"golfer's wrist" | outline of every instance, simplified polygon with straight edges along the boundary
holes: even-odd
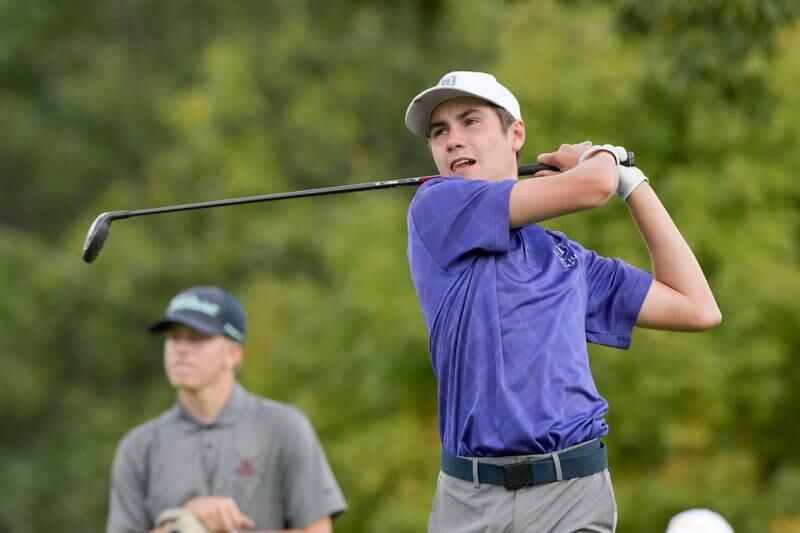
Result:
[[[634,186],[634,188],[627,193],[627,196],[623,199],[625,203],[630,204],[633,202],[635,203],[635,199],[638,195],[636,194],[643,189],[642,184],[648,182],[648,180],[643,180]]]

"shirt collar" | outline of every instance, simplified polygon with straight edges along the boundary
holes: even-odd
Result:
[[[214,421],[208,423],[204,423],[195,418],[176,398],[176,400],[172,410],[172,414],[186,431],[192,431],[205,428],[229,426],[235,424],[244,405],[247,395],[246,391],[237,381],[232,391],[222,409]]]

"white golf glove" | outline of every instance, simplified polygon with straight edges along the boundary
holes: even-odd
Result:
[[[167,529],[168,533],[209,533],[208,529],[201,522],[191,511],[181,508],[168,509],[160,513],[156,521],[157,526],[168,524]]]
[[[603,145],[594,145],[581,155],[578,161],[579,164],[598,152],[603,151],[610,153],[614,157],[617,164],[627,161],[628,155],[628,151],[623,147],[607,144]]]
[[[626,202],[630,194],[644,181],[649,181],[647,177],[643,174],[641,170],[636,167],[627,167],[620,165],[618,167],[619,179],[616,194]]]

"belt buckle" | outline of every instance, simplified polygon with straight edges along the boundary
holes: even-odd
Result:
[[[501,465],[503,470],[504,484],[507,489],[514,490],[534,484],[531,462],[524,462],[520,463],[514,463],[506,465]]]

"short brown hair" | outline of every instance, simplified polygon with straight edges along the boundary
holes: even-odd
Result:
[[[488,103],[494,110],[500,120],[503,133],[507,132],[510,127],[516,120],[511,113],[504,108],[492,103]]]
[[[501,127],[504,134],[507,132],[510,127],[516,120],[512,114],[504,108],[490,102],[488,103],[493,109],[497,115],[501,123]],[[519,164],[521,156],[519,151],[516,152],[517,163]]]

